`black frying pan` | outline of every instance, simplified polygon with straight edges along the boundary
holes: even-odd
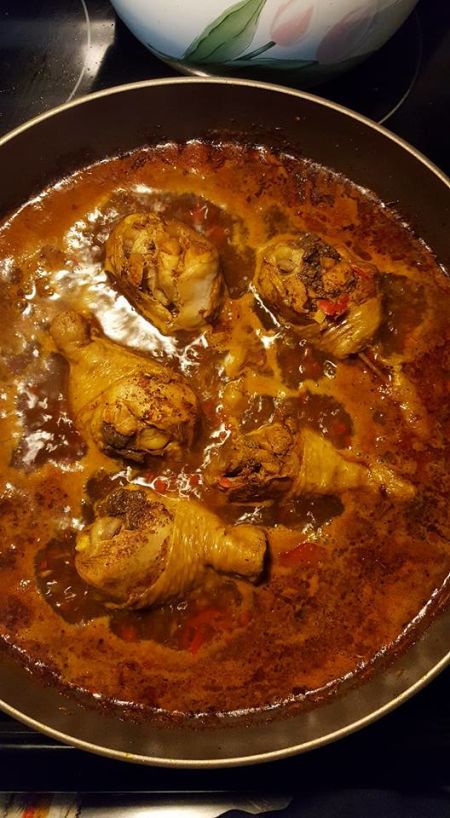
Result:
[[[0,140],[0,218],[53,181],[86,164],[149,143],[225,135],[302,154],[341,173],[374,192],[385,202],[391,203],[433,249],[441,263],[450,268],[450,182],[435,166],[402,140],[368,120],[341,107],[311,95],[257,82],[224,80],[173,79],[122,86],[64,105],[27,123]],[[116,715],[89,709],[43,684],[6,653],[0,657],[0,707],[9,714],[54,737],[86,749],[125,760],[179,767],[223,766],[269,760],[317,747],[357,729],[392,709],[433,678],[450,660],[450,609],[436,617],[414,646],[361,686],[349,690],[321,706],[287,719],[281,714],[264,723],[233,719],[233,723],[199,730],[195,725],[173,728],[123,721]]]

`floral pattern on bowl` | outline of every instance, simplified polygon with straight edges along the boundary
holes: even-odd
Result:
[[[189,72],[197,73],[247,73],[253,70],[269,72],[292,71],[305,73],[314,79],[321,79],[352,65],[382,46],[404,21],[418,0],[240,0],[232,4],[227,0],[180,0],[151,0],[112,0],[117,12],[135,35],[157,56]]]

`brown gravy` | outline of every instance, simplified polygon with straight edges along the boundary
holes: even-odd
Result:
[[[449,284],[429,250],[380,202],[345,179],[307,161],[234,145],[209,146],[195,141],[182,147],[170,144],[142,150],[86,168],[43,192],[0,226],[1,352],[0,638],[20,652],[28,667],[44,668],[61,685],[94,693],[104,700],[167,713],[192,714],[250,710],[322,696],[345,679],[357,676],[425,624],[433,594],[444,605],[443,585],[450,570],[448,497],[450,356],[448,344]],[[279,402],[342,450],[373,455],[415,484],[416,496],[407,504],[364,491],[249,506],[229,503],[206,487],[201,474],[206,449],[227,439],[227,418],[220,400],[224,362],[207,337],[166,338],[140,317],[114,289],[102,267],[105,240],[113,223],[128,213],[149,209],[173,215],[207,235],[218,247],[229,294],[214,332],[228,333],[230,355],[245,348],[245,364],[255,375],[255,396],[243,410],[240,422],[248,432],[270,418]],[[242,580],[210,574],[205,585],[172,603],[146,611],[110,611],[99,593],[85,585],[74,569],[74,532],[92,519],[92,504],[114,486],[136,480],[162,493],[175,492],[200,498],[228,522],[244,521],[281,527],[267,579],[255,588]],[[141,469],[110,458],[87,446],[74,424],[67,396],[68,367],[55,349],[47,328],[52,317],[66,308],[92,313],[109,338],[167,361],[182,372],[200,398],[203,420],[198,439],[181,464],[156,458]],[[427,418],[406,417],[370,355],[338,361],[293,336],[288,328],[275,323],[250,290],[256,249],[276,233],[297,228],[311,230],[375,263],[383,275],[385,319],[374,344],[381,356],[398,356]],[[275,359],[282,383],[275,396],[261,386]]]

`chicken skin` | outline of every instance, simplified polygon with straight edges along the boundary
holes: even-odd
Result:
[[[137,310],[163,333],[168,334],[182,330],[197,330],[212,320],[219,309],[223,288],[217,249],[206,238],[182,222],[172,219],[166,219],[154,213],[136,213],[126,217],[115,226],[107,241],[105,268],[111,275],[119,288]]]
[[[163,497],[149,489],[130,485],[115,490],[96,505],[96,520],[78,535],[75,566],[83,580],[108,595],[118,607],[142,608],[157,604],[180,595],[189,588],[199,583],[208,567],[220,572],[235,574],[256,582],[263,570],[267,544],[265,532],[256,526],[245,525],[225,526],[219,518],[196,500]]]
[[[57,347],[70,363],[69,398],[77,426],[107,455],[122,457],[137,462],[143,462],[147,456],[180,455],[183,446],[190,446],[194,437],[199,411],[196,396],[180,375],[156,361],[133,352],[91,331],[88,320],[76,312],[68,311],[58,315],[52,322],[51,333]]]
[[[211,460],[206,473],[207,482],[216,486],[226,493],[231,500],[243,500],[248,501],[269,498],[288,491],[292,488],[292,478],[297,462],[294,446],[294,439],[291,433],[279,423],[270,423],[246,434],[234,433],[219,450],[216,456]]]
[[[331,442],[309,428],[304,428],[298,432],[293,432],[277,421],[263,426],[247,434],[234,433],[210,461],[206,476],[208,483],[226,493],[231,501],[248,502],[273,497],[276,492],[283,492],[289,496],[299,496],[303,494],[340,494],[348,490],[365,489],[372,491],[384,490],[387,494],[400,499],[408,499],[414,495],[414,486],[378,462],[364,462],[336,449]]]
[[[352,259],[346,250],[337,250],[313,234],[301,233],[297,235],[278,236],[260,251],[254,282],[256,288],[264,302],[276,316],[293,324],[302,336],[308,338],[325,351],[341,359],[359,351],[371,340],[380,324],[382,316],[382,301],[378,285],[378,272],[373,265]]]

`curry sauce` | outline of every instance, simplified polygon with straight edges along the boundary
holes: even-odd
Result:
[[[433,609],[446,603],[445,583],[450,571],[448,495],[450,353],[448,348],[449,282],[430,251],[388,207],[346,179],[306,160],[233,144],[194,143],[150,147],[88,167],[46,189],[0,226],[0,281],[3,315],[0,331],[1,364],[0,637],[22,660],[66,689],[80,690],[103,702],[174,715],[243,712],[323,698],[344,680],[357,679],[424,628]],[[165,498],[200,502],[234,532],[251,525],[265,533],[267,551],[259,581],[207,567],[201,581],[180,594],[144,608],[122,605],[82,578],[75,564],[77,538],[94,523],[100,503],[128,486]],[[93,338],[104,338],[157,363],[188,385],[198,404],[198,418],[176,452],[138,459],[99,448],[79,424],[70,391],[74,367],[55,342],[49,327],[58,315],[69,310],[85,317]],[[216,250],[224,283],[220,304],[202,330],[165,333],[136,310],[105,267],[105,243],[119,221],[138,212],[180,221],[207,239]],[[277,310],[255,275],[262,253],[278,238],[312,234],[347,253],[364,284],[368,270],[376,270],[380,316],[369,339],[342,354]],[[328,456],[363,475],[344,485],[297,474],[284,464],[261,486],[262,467],[238,463],[235,434],[250,440],[267,428],[272,443],[284,432],[302,443],[303,463],[311,446],[321,446],[317,459],[322,474]],[[348,301],[330,301],[322,295],[311,307],[316,321],[338,326]]]

